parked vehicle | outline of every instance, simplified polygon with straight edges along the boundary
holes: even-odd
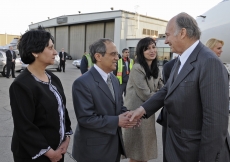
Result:
[[[2,51],[0,51],[0,73],[3,74],[1,75],[5,77],[7,72],[6,61],[6,53]],[[16,58],[15,63],[15,70],[16,72],[20,72],[22,69],[22,64],[20,58]],[[10,74],[11,76],[11,72],[10,70]]]
[[[76,59],[78,60],[74,60],[72,63],[72,65],[78,67],[76,68],[80,69],[81,61],[81,59]]]
[[[67,53],[66,58],[66,59],[71,60],[72,60],[72,59],[71,55]]]
[[[59,65],[60,67],[60,59],[58,55],[56,55],[55,58],[54,64],[52,65],[47,66],[46,69],[57,69],[55,70],[60,71],[59,69],[60,69]],[[20,59],[21,63],[21,69],[24,70],[28,65],[29,64],[24,64]]]

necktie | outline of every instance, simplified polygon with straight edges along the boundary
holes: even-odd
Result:
[[[110,74],[108,74],[107,83],[108,86],[112,95],[114,100],[115,100],[114,91],[111,79]]]
[[[179,58],[178,57],[175,67],[176,65],[175,71],[173,75],[173,83],[176,78],[178,74],[178,70],[179,70],[181,63]]]

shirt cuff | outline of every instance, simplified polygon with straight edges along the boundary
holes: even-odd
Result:
[[[38,154],[31,158],[34,159],[35,159],[39,157],[47,152],[51,149],[50,145],[47,149],[42,149]]]

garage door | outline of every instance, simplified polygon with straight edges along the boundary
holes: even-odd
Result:
[[[63,47],[67,53],[69,53],[68,48],[68,26],[63,26],[65,27],[57,27],[56,30],[56,49],[59,53]]]
[[[105,25],[105,38],[110,38],[113,42],[114,40],[114,22],[107,22]]]
[[[82,57],[85,51],[84,52],[85,42],[85,25],[73,25],[75,26],[70,26],[70,55],[74,58],[72,59],[77,59]]]
[[[96,23],[94,24],[87,24],[86,29],[86,52],[89,52],[89,45],[90,45],[97,40],[101,38],[104,38],[104,23]]]

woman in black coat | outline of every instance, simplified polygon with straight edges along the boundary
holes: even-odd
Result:
[[[18,44],[18,48],[20,53],[21,59],[25,64],[29,64],[27,68],[14,80],[10,87],[10,101],[14,125],[14,129],[11,148],[15,162],[64,162],[64,154],[66,153],[72,132],[71,128],[71,124],[66,107],[66,100],[63,88],[59,78],[49,71],[44,69],[49,65],[54,64],[55,55],[57,55],[57,51],[54,49],[53,38],[50,33],[46,31],[42,27],[38,27],[38,29],[29,31],[22,35]]]

